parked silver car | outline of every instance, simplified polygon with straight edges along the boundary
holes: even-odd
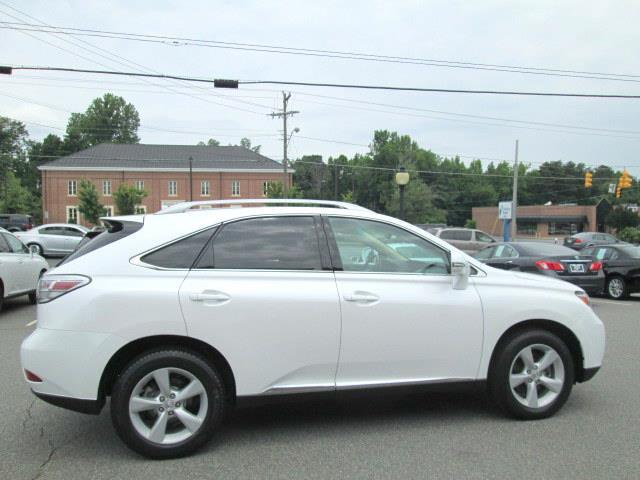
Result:
[[[496,241],[495,239],[483,231],[475,229],[461,228],[439,228],[430,233],[446,241],[457,248],[462,250],[467,253],[474,253]]]
[[[70,224],[46,224],[24,232],[16,232],[14,235],[29,247],[33,247],[34,251],[40,255],[64,255],[72,252],[83,237],[89,230],[85,226]]]

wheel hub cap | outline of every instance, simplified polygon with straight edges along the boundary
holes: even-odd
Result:
[[[546,407],[556,400],[563,388],[565,376],[564,365],[560,356],[553,348],[543,344],[535,344],[526,347],[515,356],[511,366],[509,378],[511,391],[517,401],[528,408],[537,409]]]
[[[129,401],[129,416],[133,426],[137,433],[151,442],[163,444],[174,444],[186,440],[195,434],[204,422],[208,409],[208,399],[206,391],[202,383],[191,373],[183,369],[167,367],[155,370],[142,378],[133,389]]]

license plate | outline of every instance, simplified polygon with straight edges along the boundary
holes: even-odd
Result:
[[[569,267],[569,271],[572,273],[583,273],[585,272],[585,268],[583,264],[570,264]]]

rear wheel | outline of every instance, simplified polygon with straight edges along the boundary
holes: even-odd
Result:
[[[34,247],[35,253],[38,255],[43,256],[43,250],[42,246],[36,243],[30,243],[27,245],[30,249],[33,247]]]
[[[531,330],[515,334],[501,346],[494,359],[489,376],[489,387],[491,396],[498,406],[509,415],[522,419],[540,419],[550,417],[560,409],[567,400],[573,385],[575,376],[573,360],[569,350],[562,340],[552,333],[542,330]]]
[[[131,362],[118,378],[112,390],[111,413],[113,424],[120,438],[134,451],[150,458],[170,458],[188,455],[200,447],[210,439],[224,416],[226,404],[224,386],[220,374],[201,357],[185,350],[160,350],[148,353]]]
[[[628,296],[628,291],[625,279],[619,276],[615,276],[608,279],[606,285],[606,292],[609,297],[613,299],[622,299]]]

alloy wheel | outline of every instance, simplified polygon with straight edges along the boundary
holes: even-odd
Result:
[[[182,442],[193,436],[205,422],[208,409],[208,397],[202,382],[191,373],[183,369],[167,367],[154,370],[143,377],[135,386],[129,399],[129,417],[134,428],[139,435],[152,442],[165,445],[170,445]]]
[[[545,344],[533,344],[522,349],[515,357],[511,365],[509,376],[510,388],[515,399],[522,405],[531,409],[538,409],[546,407],[555,401],[562,391],[565,380],[565,371],[562,359],[556,350]]]
[[[609,295],[613,298],[619,298],[623,296],[624,292],[624,285],[623,281],[619,278],[614,278],[609,280],[608,287],[608,291]]]

